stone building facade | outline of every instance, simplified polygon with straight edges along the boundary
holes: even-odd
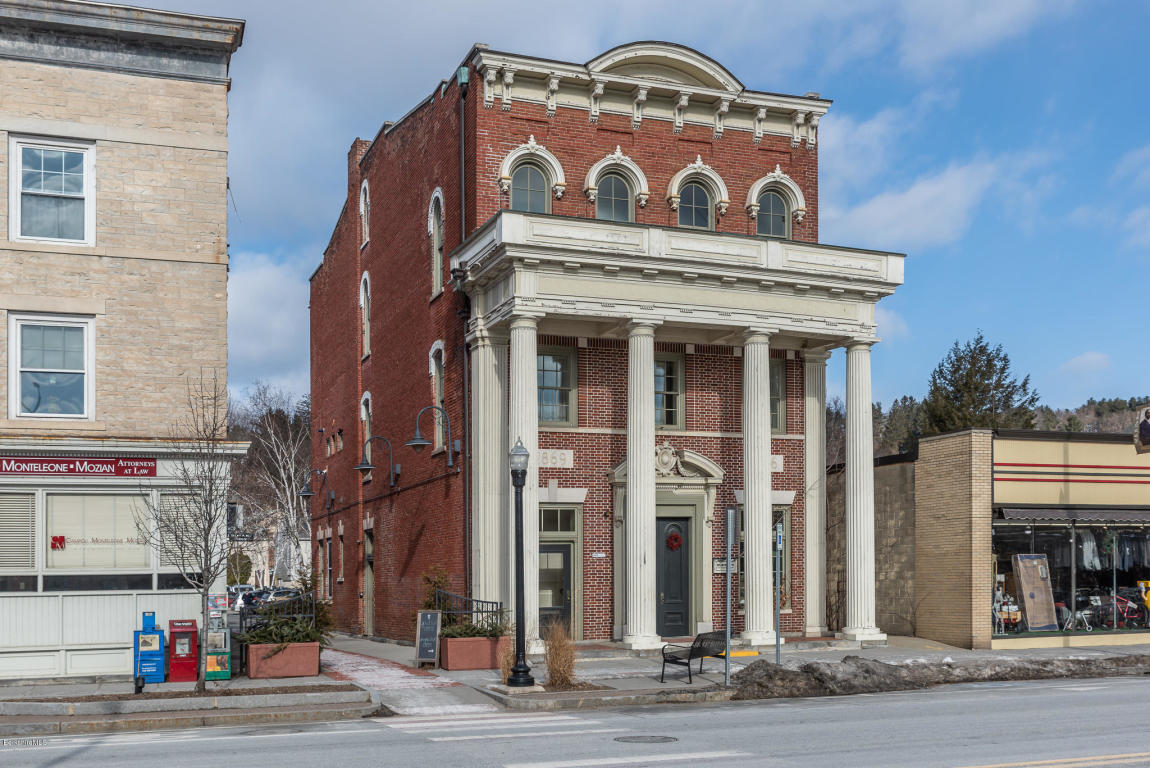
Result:
[[[409,640],[429,580],[472,598],[513,605],[512,505],[507,453],[519,439],[532,455],[525,496],[526,622],[533,638],[548,620],[567,621],[578,639],[618,639],[635,648],[722,625],[725,509],[740,509],[734,626],[750,644],[824,633],[824,439],[825,363],[831,348],[848,348],[851,597],[847,636],[875,640],[871,525],[869,349],[875,338],[874,305],[902,283],[902,255],[818,244],[818,122],[831,104],[814,93],[796,97],[749,90],[717,61],[673,43],[635,43],[577,65],[473,47],[457,70],[407,115],[349,149],[347,199],[311,285],[313,421],[325,431],[312,456],[325,490],[314,499],[315,563],[344,629]],[[776,522],[784,532],[782,627],[774,627],[772,552]],[[404,446],[425,406],[434,406],[418,425],[435,449],[419,455]]]
[[[132,532],[127,511],[141,495],[172,486],[173,453],[163,445],[177,416],[188,411],[188,383],[203,375],[226,382],[228,62],[242,40],[243,21],[68,0],[0,0],[0,227],[0,529],[0,677],[129,672],[131,633],[142,610],[157,610],[157,620],[198,615],[197,602]]]

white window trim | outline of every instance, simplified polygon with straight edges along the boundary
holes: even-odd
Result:
[[[617,145],[615,152],[608,155],[594,164],[588,172],[584,189],[585,193],[591,202],[596,203],[599,183],[603,177],[613,173],[620,176],[629,183],[634,203],[641,208],[647,204],[650,195],[647,178],[639,166],[628,156],[622,153],[621,147]],[[631,209],[631,220],[634,221],[635,216],[634,205]]]
[[[759,208],[759,199],[766,191],[774,191],[780,193],[788,207],[788,237],[791,229],[789,218],[793,218],[796,222],[802,222],[806,212],[805,198],[801,189],[795,181],[785,173],[781,171],[781,166],[777,164],[775,170],[754,182],[749,189],[746,206],[749,216],[756,220]]]
[[[687,184],[693,182],[701,184],[712,196],[713,213],[708,230],[716,229],[718,217],[724,216],[730,203],[728,191],[724,181],[716,171],[702,161],[700,154],[694,163],[688,165],[673,176],[669,185],[667,200],[672,210],[678,210],[682,188]]]
[[[370,213],[371,209],[370,190],[368,182],[366,180],[361,183],[359,202],[359,207],[361,234],[361,249],[367,245],[370,241]]]
[[[565,175],[561,164],[557,158],[542,145],[536,143],[535,138],[532,134],[527,142],[509,152],[502,162],[499,173],[498,184],[501,193],[510,197],[513,176],[518,167],[525,162],[533,162],[543,172],[545,181],[549,183],[555,199],[561,199],[566,189]],[[550,211],[550,202],[548,202],[548,214]]]
[[[94,316],[57,315],[8,312],[8,418],[13,419],[41,419],[71,421],[93,421],[95,417],[95,327]],[[19,326],[23,324],[37,324],[79,326],[84,328],[85,394],[85,412],[81,414],[20,413],[20,401],[19,376],[21,367]]]
[[[360,289],[360,308],[361,338],[363,349],[361,360],[366,360],[370,355],[370,326],[371,294],[369,273],[365,271],[362,275]]]
[[[428,232],[431,248],[431,279],[432,284],[431,299],[436,298],[444,292],[445,288],[443,274],[445,259],[445,222],[442,190],[437,187],[433,192],[428,211]],[[435,214],[438,209],[438,234],[436,231]],[[437,233],[439,238],[439,244],[436,248],[436,237]]]
[[[57,243],[88,246],[95,246],[95,154],[93,142],[9,135],[8,159],[9,171],[9,240],[15,242]],[[52,150],[79,151],[84,154],[84,218],[85,236],[83,240],[20,236],[21,202],[21,148],[26,146]]]

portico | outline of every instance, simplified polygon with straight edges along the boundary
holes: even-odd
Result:
[[[584,601],[608,600],[611,635],[634,649],[660,646],[660,605],[671,599],[658,586],[685,569],[684,624],[691,634],[718,621],[712,558],[721,555],[721,505],[738,501],[742,507],[742,638],[755,646],[774,642],[773,509],[801,505],[801,525],[792,526],[792,558],[803,561],[788,586],[791,610],[805,612],[799,633],[821,633],[825,576],[824,446],[825,364],[830,349],[847,348],[848,438],[847,589],[848,639],[875,640],[874,566],[869,349],[875,338],[874,305],[902,282],[902,255],[791,241],[501,211],[452,253],[452,271],[471,301],[471,440],[476,459],[472,484],[473,595],[512,605],[513,586],[507,447],[519,438],[533,455],[524,495],[526,626],[536,641],[540,630],[539,543],[540,499],[586,499],[584,522],[592,503],[609,505],[610,535],[585,537],[584,558],[596,578],[573,583]],[[540,337],[572,339],[577,350],[596,344],[618,347],[619,374],[587,386],[610,403],[625,403],[624,425],[595,426],[599,412],[580,404],[587,421],[557,429],[571,445],[574,467],[540,472]],[[693,372],[693,380],[706,392],[710,379],[741,379],[741,411],[730,424],[668,425],[670,408],[691,408],[695,391],[682,386],[686,363],[665,362],[657,349],[672,349],[689,361],[697,350],[723,350],[723,373]],[[772,380],[772,360],[792,361],[802,385],[790,435],[771,427],[778,383]],[[602,451],[622,454],[607,472],[582,471],[581,462],[604,461]],[[607,441],[603,450],[583,447],[592,436]],[[613,595],[591,594],[609,584]]]

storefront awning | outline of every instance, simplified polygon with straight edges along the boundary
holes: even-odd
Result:
[[[1008,520],[1069,522],[1150,524],[1150,507],[1129,509],[1083,508],[1001,508],[1003,518]]]

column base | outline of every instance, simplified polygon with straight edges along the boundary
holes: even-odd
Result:
[[[660,649],[664,644],[662,638],[656,635],[625,635],[622,642],[625,648],[637,650]]]
[[[773,631],[745,631],[739,636],[746,645],[751,646],[761,646],[774,645],[776,642],[776,633]],[[785,638],[780,642],[785,645]]]
[[[876,627],[845,627],[842,633],[843,638],[849,641],[870,642],[885,642],[888,636]]]

